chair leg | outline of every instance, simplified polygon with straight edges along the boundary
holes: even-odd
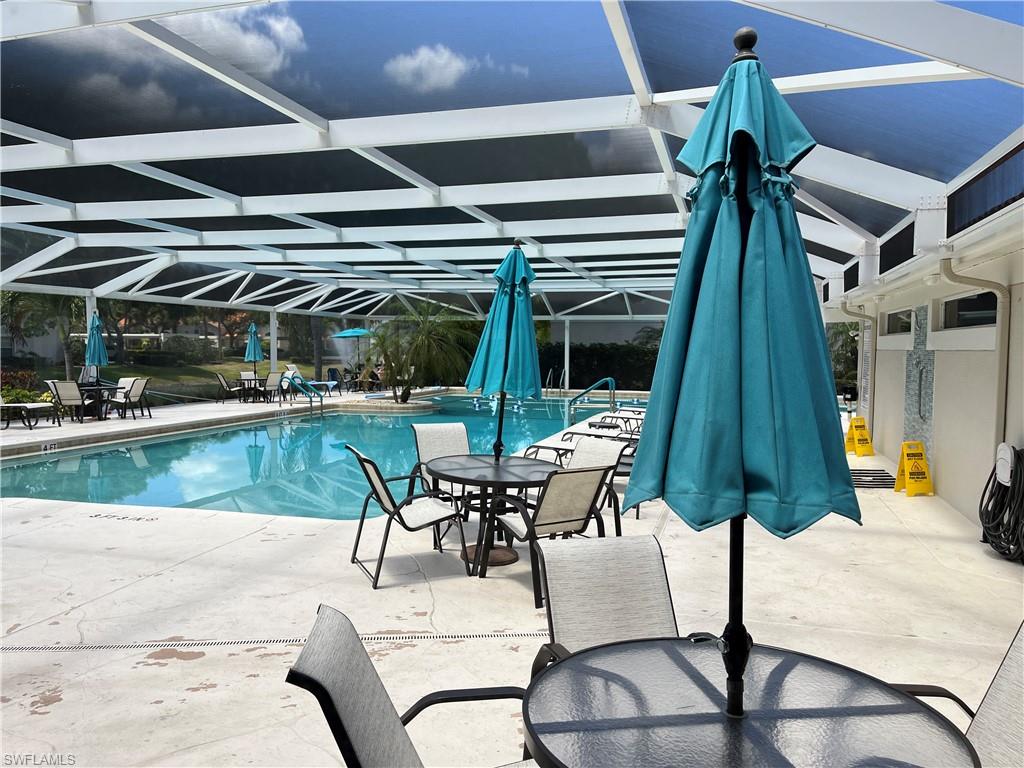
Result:
[[[535,602],[535,608],[543,608],[543,600],[539,569],[536,552],[533,539],[527,539],[528,549],[529,549],[531,570],[534,594]]]
[[[609,495],[611,502],[615,530],[615,534],[618,538],[622,536],[620,506],[617,496],[614,491],[611,491]]]
[[[355,564],[357,561],[357,552],[362,530],[365,520],[369,502],[373,494],[368,494],[364,501],[364,503],[359,520],[351,557],[350,562]]]
[[[377,589],[389,534],[391,525],[394,519],[390,514],[386,525],[374,574],[372,580],[372,588]]]
[[[461,516],[457,515],[453,518],[458,529],[461,549],[461,554],[467,576],[471,576],[470,564],[469,562]]]

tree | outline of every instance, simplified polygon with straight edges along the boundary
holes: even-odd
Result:
[[[663,332],[663,327],[645,326],[636,332],[633,338],[633,343],[643,348],[656,349],[660,347],[661,340]]]
[[[0,293],[0,313],[14,341],[23,343],[29,338],[43,335],[50,330],[55,330],[60,344],[65,366],[66,379],[73,380],[72,340],[70,335],[76,327],[85,330],[85,302],[81,297],[49,294],[31,294],[4,291]]]
[[[313,351],[314,377],[317,380],[323,380],[323,333],[322,318],[318,316],[310,316],[310,328],[312,337]]]
[[[446,309],[436,304],[423,302],[413,305],[411,310],[384,323],[376,329],[371,350],[374,355],[383,361],[383,381],[390,387],[395,402],[408,403],[413,387],[440,382],[461,381],[467,371],[474,335]]]
[[[859,323],[855,322],[826,323],[826,334],[837,392],[844,387],[856,386],[858,362],[858,339]]]

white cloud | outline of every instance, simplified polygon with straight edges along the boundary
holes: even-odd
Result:
[[[384,71],[387,76],[400,85],[420,93],[452,89],[469,72],[479,66],[476,60],[462,56],[441,44],[431,46],[421,46],[411,53],[397,55],[385,63]]]
[[[477,69],[483,69],[504,75],[509,74],[521,77],[529,77],[529,67],[517,64],[498,64],[488,53],[482,60],[461,55],[441,43],[432,46],[422,45],[413,52],[396,55],[384,64],[384,74],[399,85],[420,93],[452,89],[468,74]]]
[[[75,89],[76,96],[84,102],[103,104],[104,110],[118,115],[144,115],[147,121],[166,122],[191,121],[199,117],[200,111],[194,106],[186,108],[179,107],[178,98],[152,79],[136,86],[127,83],[117,75],[109,73],[96,73],[85,78],[79,82]]]
[[[170,17],[161,21],[166,27],[219,58],[258,78],[273,76],[289,65],[292,55],[307,50],[302,27],[286,11],[275,8],[245,7],[215,12],[188,14]]]

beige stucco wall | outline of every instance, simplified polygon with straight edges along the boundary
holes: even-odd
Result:
[[[904,393],[906,369],[906,351],[878,350],[877,355],[872,439],[875,451],[897,462],[903,437],[904,423]]]
[[[929,457],[937,493],[968,517],[975,515],[981,493],[993,465],[995,451],[994,436],[996,412],[995,391],[997,356],[995,351],[937,351],[935,363],[933,421],[934,426],[933,455]]]

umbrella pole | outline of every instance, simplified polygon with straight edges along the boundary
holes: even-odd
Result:
[[[743,699],[744,683],[743,676],[749,656],[752,640],[743,623],[743,571],[744,549],[744,521],[746,514],[730,519],[729,601],[728,622],[722,636],[722,651],[727,673],[727,715],[734,717],[744,717]]]
[[[505,387],[509,364],[511,339],[515,309],[514,302],[516,286],[510,284],[506,329],[506,335],[501,382],[502,386],[499,398],[497,433],[493,448],[495,463],[499,463],[504,447],[502,440],[506,395]]]

